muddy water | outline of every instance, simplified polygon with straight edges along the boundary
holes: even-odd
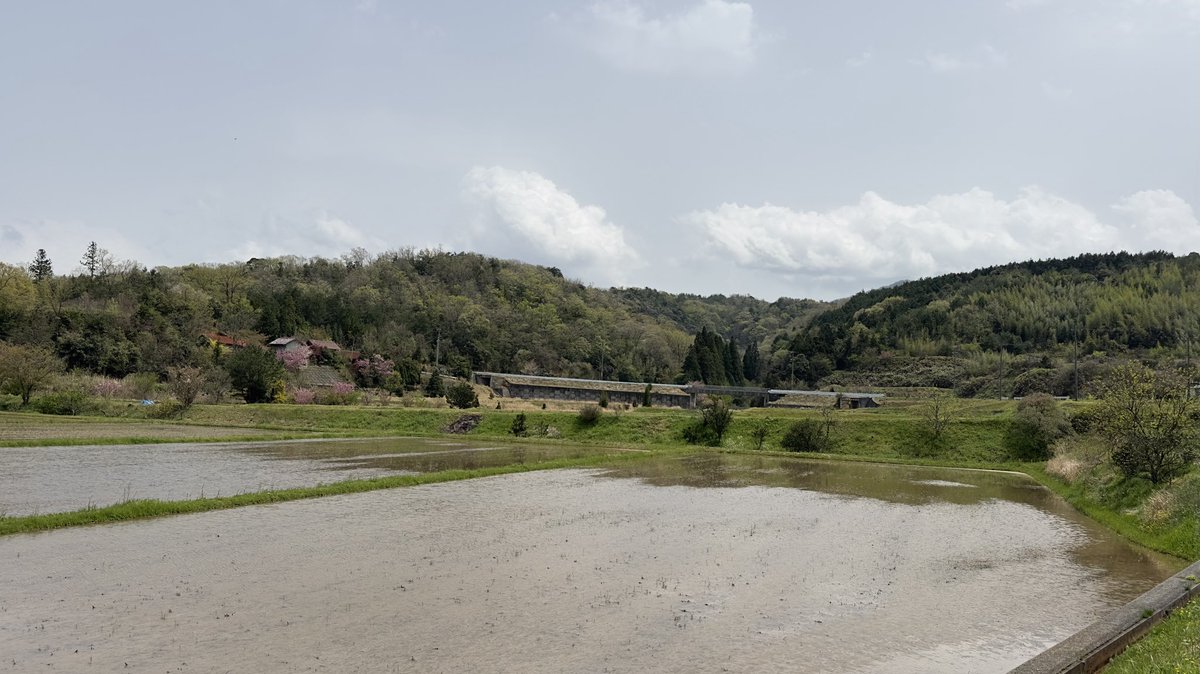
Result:
[[[1002,672],[1154,584],[1178,565],[1127,546],[1018,476],[704,455],[693,459],[640,461],[612,472],[573,470],[522,474],[0,539],[0,669],[17,671],[520,672],[601,671]]]
[[[143,498],[171,500],[230,495],[254,491],[309,486],[350,479],[439,471],[454,468],[478,468],[588,455],[605,450],[537,445],[484,444],[442,439],[392,438],[387,439],[220,443],[186,443],[142,445],[0,448],[0,515],[14,516],[74,510]]]

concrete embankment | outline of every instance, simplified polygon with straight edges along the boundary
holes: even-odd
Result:
[[[1190,600],[1200,594],[1200,560],[1187,567],[1137,598],[1060,643],[1012,670],[1010,674],[1088,674],[1099,671],[1114,657],[1140,638],[1152,628]]]

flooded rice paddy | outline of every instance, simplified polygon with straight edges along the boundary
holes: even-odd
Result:
[[[1153,585],[1179,564],[1132,547],[1020,475],[701,454],[623,463],[619,469],[535,472],[0,539],[0,669],[19,671],[520,672],[600,671],[1003,672]]]
[[[67,511],[104,506],[132,499],[181,500],[325,484],[344,480],[432,472],[456,468],[470,469],[584,456],[617,451],[563,446],[483,443],[441,439],[391,438],[384,439],[78,446],[17,448],[0,448],[0,515],[15,516]]]

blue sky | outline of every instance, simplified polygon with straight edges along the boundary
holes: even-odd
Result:
[[[371,251],[440,246],[559,266],[568,275],[596,285],[650,286],[672,291],[830,298],[904,279],[1017,260],[1119,249],[1195,251],[1200,240],[1200,0],[946,0],[807,2],[764,0],[628,0],[422,3],[355,0],[172,3],[12,2],[0,8],[0,258],[23,264],[44,246],[60,272],[74,269],[88,241],[147,265],[229,261],[278,254],[337,256],[357,246]]]

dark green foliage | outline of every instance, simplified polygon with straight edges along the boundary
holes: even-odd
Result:
[[[683,429],[683,439],[690,444],[698,444],[714,446],[720,445],[732,421],[733,412],[729,404],[723,397],[710,397],[702,403],[700,419]]]
[[[95,277],[99,268],[100,258],[99,249],[96,242],[92,241],[88,245],[84,255],[81,260],[81,264],[88,273],[89,278]]]
[[[1100,410],[1095,407],[1087,407],[1076,410],[1070,417],[1069,422],[1074,433],[1083,434],[1089,433],[1098,428]]]
[[[34,409],[41,413],[46,414],[74,416],[82,414],[89,408],[90,404],[88,396],[82,392],[73,390],[50,393],[35,399],[33,405]]]
[[[1038,393],[1046,393],[1054,395],[1065,395],[1070,392],[1060,388],[1059,383],[1063,381],[1057,370],[1046,368],[1035,368],[1026,371],[1015,378],[1012,388],[1012,395],[1017,397],[1028,396]]]
[[[723,397],[710,397],[701,408],[702,421],[705,427],[711,430],[717,439],[718,443],[722,440],[729,426],[732,422],[733,412],[729,404]]]
[[[738,354],[737,346],[732,342],[727,342],[714,332],[704,328],[695,337],[685,357],[680,378],[683,382],[700,381],[706,384],[718,386],[739,386],[744,385],[742,358]]]
[[[590,404],[582,407],[579,412],[577,418],[580,424],[587,426],[595,425],[601,418],[603,414],[603,410],[599,406]]]
[[[751,439],[754,441],[756,450],[762,450],[764,444],[770,433],[769,425],[766,420],[760,420],[751,427],[750,434]]]
[[[53,276],[52,264],[44,249],[39,248],[32,263],[28,266],[28,271],[35,282],[39,282],[44,280]]]
[[[642,406],[647,408],[652,406],[652,385],[649,383],[647,383],[643,393],[643,397]]]
[[[527,421],[527,416],[523,413],[519,413],[513,420],[510,432],[513,435],[519,437],[524,437],[528,434]]]
[[[1019,402],[1006,436],[1006,443],[1016,459],[1029,461],[1049,459],[1052,442],[1072,432],[1071,425],[1055,399],[1045,393],[1038,393],[1024,398]]]
[[[820,420],[809,418],[805,418],[795,422],[788,428],[780,442],[781,446],[787,451],[800,452],[828,452],[832,447],[830,425]]]
[[[453,407],[463,409],[478,407],[480,406],[478,396],[473,386],[465,381],[458,381],[448,387],[445,394],[448,403]]]
[[[446,393],[440,373],[435,369],[430,375],[423,392],[426,397],[442,397]]]
[[[598,403],[601,408],[607,408],[609,404],[609,396],[607,391],[601,391],[599,398]]]
[[[400,396],[407,390],[414,390],[421,385],[421,374],[420,365],[416,360],[409,358],[401,358],[396,361],[394,372],[385,384],[390,391]]]
[[[752,343],[746,350],[743,356],[742,363],[742,369],[743,377],[746,382],[755,382],[759,380],[761,364],[761,358],[757,344]]]
[[[232,388],[240,393],[247,403],[271,402],[275,382],[284,376],[284,368],[271,352],[261,347],[250,347],[235,351],[226,361],[225,366],[229,374]]]
[[[820,418],[804,418],[790,425],[781,440],[780,444],[786,451],[807,452],[826,452],[833,451],[837,445],[833,433],[835,424],[833,407],[829,407],[820,409]]]
[[[1186,394],[1190,379],[1175,373],[1157,373],[1141,365],[1127,364],[1114,370],[1103,385],[1098,428],[1111,447],[1111,461],[1128,477],[1145,476],[1154,484],[1163,483],[1186,471],[1197,456],[1197,398]]]

